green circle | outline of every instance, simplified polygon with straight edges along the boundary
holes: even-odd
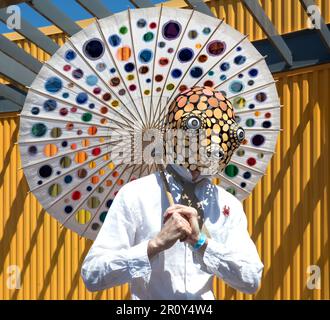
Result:
[[[90,121],[92,118],[92,114],[90,113],[84,113],[82,116],[82,120],[86,122]]]
[[[148,33],[144,34],[143,39],[144,41],[148,42],[153,40],[154,36],[155,35],[151,32],[146,32]]]
[[[237,175],[239,170],[238,167],[232,164],[230,164],[226,166],[225,171],[226,175],[232,178],[236,176]]]
[[[247,119],[246,122],[246,126],[251,127],[253,127],[255,123],[255,120],[251,118],[249,119]]]
[[[101,213],[99,217],[100,221],[103,223],[105,220],[107,213],[106,211],[105,211]]]
[[[42,123],[37,123],[33,125],[31,131],[34,136],[39,137],[40,137],[46,134],[47,129],[46,125],[45,125]]]
[[[126,26],[122,26],[119,30],[120,33],[122,34],[126,34],[128,32],[128,28]]]
[[[235,196],[236,192],[236,190],[232,187],[230,187],[225,190]]]
[[[173,90],[174,88],[174,84],[171,84],[171,83],[167,85],[166,88],[168,90]]]

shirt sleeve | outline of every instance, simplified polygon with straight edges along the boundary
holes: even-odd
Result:
[[[118,192],[109,210],[106,218],[96,239],[84,260],[81,271],[81,275],[88,290],[93,291],[97,291],[130,282],[134,278],[143,277],[149,279],[151,271],[151,266],[147,252],[148,239],[134,245],[134,241],[136,230],[136,225],[132,210],[124,200],[125,186]]]
[[[247,220],[241,203],[238,211],[230,225],[214,237],[208,239],[208,244],[201,259],[200,252],[196,252],[202,265],[206,272],[213,274],[221,278],[232,287],[245,293],[255,293],[259,286],[264,266],[261,261],[255,246],[249,235],[247,228]]]

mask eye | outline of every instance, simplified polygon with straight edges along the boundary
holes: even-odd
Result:
[[[201,121],[198,117],[194,116],[193,116],[189,118],[188,117],[186,124],[187,128],[189,129],[193,129],[195,130],[200,129],[201,125]]]
[[[239,127],[237,130],[236,134],[237,136],[238,141],[241,142],[244,140],[245,136],[245,132],[243,128]]]

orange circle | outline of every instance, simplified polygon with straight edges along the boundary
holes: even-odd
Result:
[[[49,157],[53,156],[57,154],[58,150],[57,146],[54,144],[47,144],[46,146],[45,144],[44,151],[44,155],[48,157]]]
[[[75,162],[78,163],[82,163],[87,160],[88,156],[86,152],[82,151],[80,151],[76,153],[75,156]]]
[[[222,93],[220,92],[215,92],[215,97],[220,100],[224,100],[225,99]]]
[[[224,111],[228,110],[227,109],[227,104],[223,101],[221,101],[220,104],[220,108]]]
[[[194,105],[191,103],[187,104],[184,108],[185,113],[186,112],[190,112],[194,109]]]
[[[95,135],[97,132],[97,128],[94,126],[92,126],[88,128],[88,134],[91,135]]]
[[[206,110],[207,108],[207,104],[203,102],[199,102],[197,106],[198,110]]]
[[[196,94],[192,95],[189,97],[189,101],[192,103],[195,103],[199,100],[200,96]]]
[[[179,108],[180,108],[184,107],[187,101],[187,97],[182,97],[178,102],[177,104]]]
[[[99,177],[98,176],[94,176],[92,177],[91,178],[91,183],[96,184],[99,182]]]
[[[214,110],[214,114],[215,118],[220,119],[222,116],[222,111],[218,108]]]
[[[84,139],[84,141],[83,139],[81,143],[83,147],[86,147],[90,145],[90,141],[88,139]]]
[[[123,47],[122,47],[118,49],[116,54],[117,58],[121,61],[127,61],[131,56],[131,51],[130,47],[126,46],[125,46]]]
[[[174,119],[177,120],[181,118],[183,114],[184,111],[182,110],[178,110],[180,111],[176,112]]]
[[[218,107],[218,100],[216,98],[212,97],[211,96],[208,100],[209,105],[214,108]]]
[[[203,88],[203,93],[208,96],[213,96],[213,91],[211,89],[207,88],[205,88],[204,90]]]

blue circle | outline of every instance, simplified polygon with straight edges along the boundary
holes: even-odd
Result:
[[[177,78],[181,77],[182,73],[183,72],[179,69],[173,69],[171,73],[171,74],[173,78]]]
[[[90,103],[89,106],[90,110],[91,109],[95,108],[95,104],[94,103]]]
[[[34,107],[31,109],[31,113],[34,115],[35,115],[39,114],[40,110],[38,107]]]
[[[242,82],[238,81],[233,81],[230,85],[230,89],[233,93],[237,93],[242,91],[244,86],[243,86]]]
[[[92,189],[92,188],[93,187],[89,186],[85,189],[90,192]]]
[[[65,175],[64,182],[68,184],[72,182],[72,178],[73,179],[71,175],[67,175],[66,177]]]
[[[225,71],[229,70],[230,66],[231,65],[227,62],[225,62],[220,65],[220,69],[223,71]]]
[[[208,74],[209,76],[213,76],[214,75],[214,71],[209,71]]]
[[[246,57],[241,55],[238,56],[234,58],[234,63],[238,65],[244,64],[246,60]]]
[[[109,209],[112,204],[113,200],[111,199],[109,199],[106,204],[106,205]]]
[[[72,212],[73,211],[73,207],[71,206],[66,206],[64,210],[66,214],[67,213],[68,214]]]
[[[89,75],[88,77],[87,75],[86,82],[87,84],[91,86],[93,86],[97,84],[98,80],[97,76],[93,75]]]
[[[203,72],[202,68],[198,67],[193,67],[190,71],[190,75],[194,78],[199,78],[203,73]]]
[[[263,127],[266,128],[270,128],[272,124],[271,123],[270,121],[264,121],[262,124]]]
[[[248,72],[251,77],[256,77],[258,74],[258,70],[254,68],[250,70],[248,71],[250,72]]]
[[[115,73],[116,71],[116,69],[115,68],[111,68],[110,71],[110,73]]]
[[[88,98],[88,95],[84,92],[80,93],[79,93],[76,98],[76,102],[79,104],[83,104],[87,102]]]
[[[145,80],[147,81],[145,82],[150,83],[151,81],[151,79],[149,78]]]
[[[227,77],[226,76],[226,75],[221,75],[220,78],[220,80],[224,81],[224,79],[225,81]]]
[[[203,33],[206,35],[208,35],[211,31],[212,30],[208,27],[206,27],[203,29]]]
[[[68,142],[67,141],[63,141],[61,145],[63,146],[61,147],[67,147],[68,146]]]
[[[244,173],[243,176],[245,179],[249,179],[251,177],[251,173],[248,171]]]
[[[66,92],[62,94],[62,97],[66,99],[67,98],[69,97],[69,93]]]
[[[246,186],[246,183],[244,182],[243,182],[239,185],[243,188],[247,187]]]
[[[249,107],[249,109],[254,109],[255,107],[255,105],[254,104],[250,104]]]
[[[193,50],[189,48],[184,48],[180,50],[179,50],[178,54],[178,58],[181,62],[185,62],[184,63],[189,61],[193,58],[194,54]]]
[[[52,77],[48,79],[45,84],[45,88],[48,92],[52,93],[56,93],[62,89],[62,80],[60,78],[56,77]]]
[[[119,45],[121,42],[121,40],[119,36],[117,35],[111,35],[109,38],[109,42],[111,46],[115,47]]]
[[[144,63],[147,63],[151,61],[153,55],[152,51],[148,49],[146,49],[142,50],[139,54],[139,60]]]
[[[73,60],[74,58],[75,60],[76,54],[73,50],[67,50],[65,54],[65,59],[69,61]]]
[[[127,72],[131,72],[133,71],[135,67],[133,63],[126,63],[124,67],[125,71]]]
[[[54,100],[52,99],[48,99],[50,100],[46,100],[43,105],[43,106],[46,112],[47,111],[51,111],[55,110],[57,106],[57,102]]]
[[[241,46],[237,47],[237,49],[235,50],[240,51],[243,49],[240,47]]]

